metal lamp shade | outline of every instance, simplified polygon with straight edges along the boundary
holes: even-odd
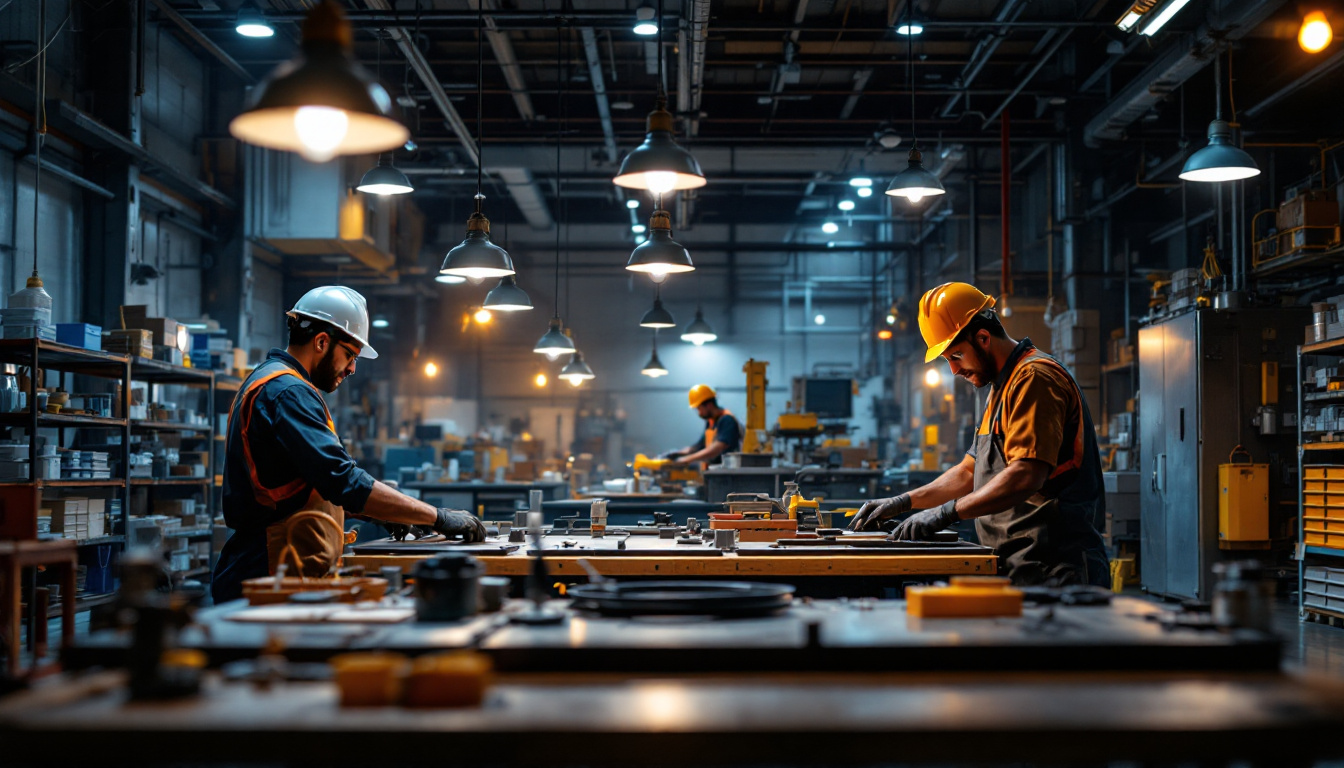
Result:
[[[1231,181],[1254,177],[1260,174],[1260,170],[1251,156],[1233,143],[1230,126],[1223,120],[1213,120],[1209,128],[1209,144],[1191,155],[1187,160],[1179,177],[1184,180],[1199,182],[1214,182]]]
[[[664,367],[659,358],[655,347],[649,360],[641,371],[642,374],[651,378],[657,378],[668,375],[668,370]]]
[[[684,341],[692,343],[698,346],[716,340],[717,336],[708,323],[704,320],[702,310],[697,310],[694,320],[684,330],[680,338]]]
[[[684,247],[672,239],[670,216],[666,211],[655,211],[650,220],[648,239],[633,250],[626,267],[629,271],[648,273],[658,283],[669,274],[690,272],[695,269],[689,253]]]
[[[925,197],[944,194],[945,190],[937,176],[924,168],[922,164],[922,154],[916,149],[912,149],[909,155],[907,169],[897,174],[892,180],[885,191],[887,195],[904,197],[915,203]]]
[[[552,360],[563,354],[571,354],[575,352],[574,342],[562,332],[560,318],[553,318],[550,323],[549,329],[538,341],[532,350],[536,353],[545,355]]]
[[[639,324],[641,327],[652,328],[670,328],[675,327],[676,323],[671,313],[664,308],[660,299],[656,299],[653,307],[644,315]]]
[[[517,311],[532,310],[533,306],[529,297],[517,284],[514,276],[510,275],[502,278],[497,286],[486,295],[482,305],[486,309],[510,312]]]
[[[408,129],[390,116],[393,102],[385,89],[350,56],[351,28],[339,7],[331,0],[324,0],[307,16],[301,53],[276,67],[260,85],[253,89],[248,108],[229,122],[229,133],[245,142],[271,149],[301,153],[312,161],[323,161],[337,155],[372,154],[402,146],[410,136]],[[323,140],[314,143],[315,132]]]
[[[489,235],[489,221],[477,211],[468,220],[468,233],[463,242],[448,252],[440,270],[440,274],[455,275],[476,280],[508,276],[515,273],[514,265],[507,251],[491,242]]]
[[[559,378],[564,379],[575,385],[584,381],[594,379],[595,375],[583,359],[581,352],[576,350],[569,361],[559,374]]]
[[[695,158],[674,140],[672,116],[660,101],[658,107],[649,114],[646,138],[642,144],[625,157],[617,176],[612,180],[616,185],[627,188],[646,190],[656,193],[662,193],[701,187],[707,183],[704,174]]]
[[[384,196],[410,193],[414,191],[414,187],[404,173],[389,163],[385,163],[381,158],[377,165],[365,173],[356,189],[364,193]]]

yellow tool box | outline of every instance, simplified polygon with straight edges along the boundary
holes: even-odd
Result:
[[[1233,463],[1219,464],[1219,542],[1269,542],[1269,507],[1268,492],[1269,464]],[[1239,445],[1229,457],[1229,462],[1238,452],[1250,457]]]
[[[949,586],[911,586],[906,589],[907,611],[908,615],[921,618],[960,618],[1013,617],[1022,615],[1023,593],[1011,586],[1009,579],[1001,577],[951,577]]]

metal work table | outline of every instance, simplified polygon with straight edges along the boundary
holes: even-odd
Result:
[[[825,601],[795,605],[779,616],[755,619],[654,621],[574,615],[554,628],[508,625],[499,614],[456,623],[345,628],[327,625],[244,629],[286,639],[286,656],[312,658],[360,647],[388,647],[413,653],[478,644],[500,671],[483,708],[463,709],[339,708],[333,683],[281,682],[266,690],[213,677],[200,697],[163,703],[127,703],[121,673],[103,672],[43,680],[32,690],[0,700],[0,737],[10,761],[20,764],[150,765],[168,763],[249,763],[337,766],[383,763],[481,765],[821,765],[1107,762],[1279,763],[1344,757],[1344,683],[1300,680],[1277,672],[1279,644],[1265,635],[1164,628],[1146,618],[1162,610],[1149,602],[1121,598],[1108,607],[1029,607],[1021,619],[918,620],[907,617],[899,600],[870,605]],[[214,663],[235,602],[203,613],[216,645],[207,650]]]
[[[922,554],[915,550],[857,550],[838,548],[821,553],[804,553],[786,549],[771,549],[769,543],[740,543],[738,552],[723,552],[705,545],[685,545],[655,536],[633,536],[626,540],[626,552],[613,552],[617,540],[613,535],[599,540],[578,532],[572,535],[546,535],[546,561],[551,576],[586,581],[588,577],[578,561],[586,558],[603,576],[753,580],[758,579],[790,580],[800,588],[800,595],[879,594],[881,588],[897,587],[902,581],[961,575],[995,575],[998,561],[989,548],[965,543],[958,552],[939,547],[936,554]],[[355,546],[355,554],[343,558],[346,566],[362,566],[371,574],[386,566],[396,566],[408,573],[417,562],[445,550],[441,547],[432,547],[424,554],[389,554],[387,546],[375,542]],[[519,545],[519,549],[506,555],[475,554],[489,575],[525,577],[533,566],[525,545]],[[868,580],[867,588],[855,592],[855,585],[841,583],[843,577]],[[809,581],[837,582],[827,588]],[[566,539],[576,543],[571,549],[561,546]]]

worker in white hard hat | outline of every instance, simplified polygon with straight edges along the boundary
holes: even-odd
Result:
[[[355,371],[358,358],[377,359],[377,353],[368,341],[370,324],[364,296],[345,286],[323,286],[307,292],[287,314],[289,340],[286,350],[273,349],[244,383],[229,412],[223,484],[223,513],[232,533],[221,552],[211,587],[216,603],[240,598],[244,580],[275,574],[283,564],[289,576],[319,577],[331,574],[346,542],[345,513],[371,518],[401,529],[414,526],[473,542],[485,538],[485,526],[469,512],[440,509],[400,493],[357,466],[342,445],[321,393],[331,393]]]
[[[680,464],[706,465],[721,463],[723,454],[740,450],[742,439],[742,428],[734,415],[718,404],[716,390],[704,383],[694,385],[688,392],[688,404],[705,423],[703,435],[692,445],[664,454],[663,458],[669,458]]]

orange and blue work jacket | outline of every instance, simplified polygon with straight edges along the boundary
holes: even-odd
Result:
[[[303,366],[284,350],[272,349],[266,360],[246,379],[230,411],[223,476],[223,514],[232,535],[221,551],[211,588],[217,603],[240,597],[242,580],[269,575],[266,528],[307,507],[312,493],[352,514],[361,513],[375,482],[347,453],[335,431],[327,407]]]

